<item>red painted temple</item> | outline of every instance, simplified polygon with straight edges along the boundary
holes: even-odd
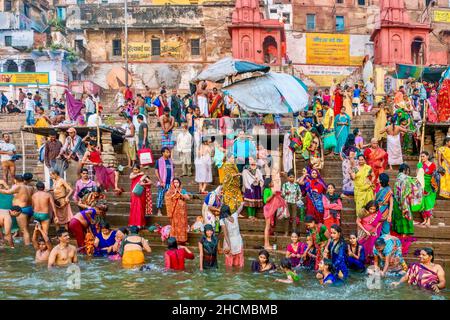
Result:
[[[275,19],[264,19],[259,7],[259,0],[236,0],[235,9],[232,15],[232,23],[229,27],[229,31],[232,39],[232,53],[234,58],[246,60],[258,63],[262,63],[276,65],[281,65],[286,53],[286,40],[283,22]]]
[[[393,66],[397,63],[405,64],[426,65],[438,62],[430,60],[429,38],[429,34],[431,30],[431,26],[429,22],[420,23],[411,21],[404,4],[404,0],[380,0],[380,14],[379,23],[372,34],[371,39],[374,43],[374,63],[378,65],[389,66]]]

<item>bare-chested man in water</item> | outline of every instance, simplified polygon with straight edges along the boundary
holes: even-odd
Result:
[[[173,148],[174,142],[172,139],[172,134],[175,123],[175,119],[174,117],[170,115],[170,108],[166,107],[164,109],[164,113],[159,119],[162,130],[161,132],[162,136],[162,147],[164,147]]]
[[[78,262],[77,255],[77,250],[75,246],[69,244],[70,240],[69,232],[66,229],[62,228],[57,231],[57,235],[59,242],[59,244],[53,248],[48,259],[48,268],[55,266],[66,266],[70,264]]]
[[[8,209],[8,214],[3,214],[3,212],[0,212],[0,234],[2,233],[2,229],[3,227],[4,231],[3,237],[4,239],[10,247],[10,248],[14,248],[13,236],[12,235],[11,231],[13,223],[12,221],[13,217],[18,217],[21,213],[22,212],[21,208],[17,206],[13,206],[9,211]],[[1,210],[4,211],[6,210]]]
[[[36,251],[35,258],[35,262],[38,263],[47,263],[52,249],[53,248],[50,240],[47,233],[43,230],[41,224],[37,222],[33,233],[32,240],[33,247],[34,247]],[[37,237],[40,232],[41,236],[39,238]]]
[[[56,209],[52,195],[48,192],[45,191],[45,186],[43,182],[37,182],[36,185],[37,192],[34,193],[32,197],[33,216],[35,220],[39,222],[42,226],[43,231],[48,234],[48,231],[50,223],[50,212],[56,213]]]
[[[5,194],[13,194],[13,205],[21,207],[22,213],[16,218],[20,229],[23,235],[24,245],[31,245],[30,234],[28,230],[28,226],[29,220],[33,215],[32,202],[32,198],[33,188],[24,184],[23,175],[17,175],[14,177],[15,183],[10,189],[4,181],[0,181],[0,193]]]

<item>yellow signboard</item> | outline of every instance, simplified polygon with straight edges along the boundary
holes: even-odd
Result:
[[[172,38],[165,40],[162,41],[161,46],[161,52],[160,56],[163,57],[171,57],[176,58],[181,56],[181,50],[183,46],[183,44],[181,40],[177,37],[172,37]]]
[[[440,10],[436,10],[434,11],[433,20],[435,22],[445,22],[450,23],[450,11]]]
[[[150,43],[142,42],[129,42],[128,45],[128,58],[131,60],[149,59],[151,56],[151,47]],[[123,58],[125,58],[125,47],[123,44],[122,53]]]
[[[49,85],[49,72],[28,72],[30,73],[24,72],[17,73],[11,72],[12,73],[4,72],[0,72],[0,86],[13,85],[37,85],[35,84],[43,85]]]
[[[350,43],[348,34],[335,34],[313,33],[306,33],[306,64],[331,65],[350,65]]]

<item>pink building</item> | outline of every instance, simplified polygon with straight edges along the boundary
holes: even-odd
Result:
[[[431,24],[427,22],[422,23],[412,22],[405,7],[404,0],[380,0],[380,22],[371,35],[371,39],[374,43],[374,61],[376,65],[393,66],[397,63],[423,65],[427,65],[439,63],[446,64],[446,56],[443,60],[440,56],[433,55],[430,51],[429,40],[429,34],[431,30]]]
[[[264,19],[259,7],[259,0],[236,0],[235,9],[232,15],[232,23],[229,27],[229,31],[232,39],[232,53],[234,58],[248,60],[257,63],[264,63],[276,65],[281,65],[286,52],[286,42],[283,23],[275,19]]]

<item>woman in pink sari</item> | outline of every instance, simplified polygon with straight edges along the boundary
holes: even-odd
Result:
[[[437,105],[437,95],[436,90],[433,89],[430,93],[430,97],[426,100],[427,104],[427,121],[432,123],[436,123],[438,122]]]
[[[419,255],[420,263],[415,263],[410,266],[406,274],[397,282],[392,283],[392,287],[396,287],[402,283],[408,282],[407,283],[412,286],[416,286],[423,289],[434,291],[435,293],[439,293],[443,289],[446,287],[446,283],[445,274],[444,270],[441,265],[434,263],[434,253],[433,249],[429,248],[423,248],[415,255]]]
[[[357,212],[357,218],[356,223],[358,227],[358,242],[363,246],[366,253],[366,262],[370,263],[370,260],[373,256],[373,250],[375,242],[381,233],[382,215],[380,211],[377,202],[371,199],[360,212]]]
[[[151,214],[151,209],[152,203],[150,187],[152,183],[148,177],[141,171],[139,165],[135,164],[133,167],[133,171],[130,175],[131,184],[131,188],[130,190],[131,194],[130,207],[129,226],[136,226],[140,228],[145,226],[146,223],[145,218],[145,214],[146,212]],[[148,208],[151,208],[149,213]],[[148,195],[150,192],[150,198]]]

